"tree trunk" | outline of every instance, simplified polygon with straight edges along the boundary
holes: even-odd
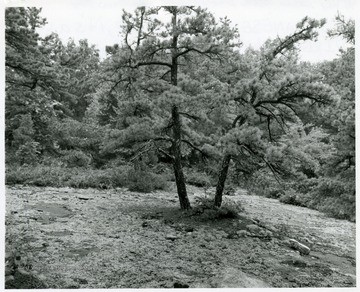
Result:
[[[187,194],[184,174],[183,173],[181,159],[181,122],[178,107],[175,103],[172,107],[173,134],[173,139],[174,141],[172,146],[174,159],[173,164],[178,195],[181,209],[190,209],[191,207]],[[176,27],[176,15],[177,13],[176,8],[174,9],[172,22],[173,28],[172,53],[171,81],[171,85],[177,86],[177,75],[178,71],[177,52],[177,47],[178,37]]]
[[[173,106],[172,110],[173,126],[173,136],[174,140],[173,145],[173,150],[174,160],[173,164],[178,194],[181,209],[190,209],[191,207],[187,194],[185,180],[182,168],[181,157],[181,127],[180,118],[177,106]]]
[[[221,167],[219,174],[214,203],[215,208],[216,207],[221,207],[222,201],[222,197],[225,184],[231,159],[231,155],[227,154],[226,154],[223,159]],[[233,120],[232,124],[232,128],[236,127],[237,123],[239,123],[239,126],[243,125],[247,118],[241,115],[239,115]]]
[[[218,182],[216,188],[216,192],[215,196],[214,205],[216,207],[220,207],[222,203],[222,197],[225,184],[231,159],[231,155],[227,154],[223,159],[220,172],[219,173]]]

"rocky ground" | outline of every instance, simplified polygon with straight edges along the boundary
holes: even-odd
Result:
[[[130,192],[125,189],[108,190],[15,186],[8,186],[6,194],[6,288],[160,288],[183,287],[197,288],[244,287],[355,287],[355,224],[347,221],[330,218],[314,210],[283,204],[275,200],[251,195],[239,189],[234,196],[224,198],[226,204],[243,206],[238,219],[227,216],[215,216],[214,211],[201,207],[185,212],[179,210],[177,196],[173,187],[167,192],[156,192],[148,194]],[[190,199],[194,207],[204,195],[204,190],[189,186]],[[309,247],[310,251],[292,248],[294,241],[301,246]]]

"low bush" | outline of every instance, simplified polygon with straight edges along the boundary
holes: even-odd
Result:
[[[240,217],[239,214],[239,209],[238,207],[230,206],[224,205],[226,206],[223,206],[217,210],[217,218],[222,219],[236,219]]]
[[[279,201],[286,204],[289,204],[297,206],[302,206],[302,202],[299,199],[297,194],[292,192],[286,192],[285,194],[280,197]]]
[[[269,198],[278,199],[279,199],[286,194],[285,193],[283,190],[276,189],[272,189],[274,190],[267,190],[269,191],[265,193],[265,197]]]
[[[19,146],[19,147],[15,154],[16,154],[16,161],[20,162],[22,164],[35,164],[38,162],[40,151],[39,152],[40,144],[40,143],[33,141],[29,141],[24,144]]]
[[[69,167],[86,167],[90,165],[91,161],[91,157],[87,155],[82,151],[78,150],[66,150],[68,151],[63,151],[63,155],[62,160],[68,168]]]
[[[147,171],[136,172],[131,166],[126,165],[104,169],[93,169],[81,167],[76,167],[66,168],[62,166],[51,165],[36,165],[32,166],[28,165],[16,166],[14,165],[6,169],[6,184],[23,184],[39,186],[67,187],[82,188],[98,188],[105,189],[119,187],[128,187],[130,191],[149,192],[159,189],[165,189],[167,186],[167,176],[164,174],[157,174]]]
[[[31,166],[25,165],[23,166],[13,166],[6,169],[6,177],[5,175],[6,184],[23,184],[41,186],[66,187],[87,188],[102,188],[123,187],[127,186],[127,174],[130,168],[126,166],[108,169],[98,170],[100,169],[76,168],[66,168],[58,166],[47,166],[41,165]]]
[[[207,187],[211,185],[211,180],[209,176],[206,173],[194,171],[195,170],[190,170],[186,171],[186,182],[189,184],[199,187]]]
[[[244,211],[244,209],[239,202],[235,202],[230,200],[224,200],[224,202],[220,208],[214,207],[214,202],[213,198],[201,197],[197,198],[198,205],[194,208],[192,212],[199,215],[202,220],[225,219],[236,219],[240,217],[239,214]]]
[[[13,167],[6,168],[6,174],[5,176],[6,184],[26,184],[40,186],[56,186],[54,187],[65,186],[64,182],[70,179],[73,174],[74,176],[74,171],[73,171],[59,167],[53,167],[40,165],[32,166],[26,165],[21,166]]]
[[[355,182],[351,181],[351,179],[332,177],[334,178],[325,177],[321,178],[312,178],[299,181],[293,184],[290,192],[285,192],[285,194],[280,197],[280,201],[284,203],[307,207],[313,209],[315,209],[327,214],[332,217],[340,219],[344,219],[352,221],[355,221]]]
[[[355,221],[356,216],[355,189],[355,183],[351,183],[347,182],[343,179],[342,180],[333,178],[332,179],[326,178],[322,178],[318,183],[312,190],[308,195],[309,197],[309,201],[308,206],[330,215],[331,216],[340,219],[344,219],[352,221]]]
[[[130,170],[128,173],[128,180],[127,178],[128,186],[130,191],[142,192],[146,193],[151,192],[158,189],[165,189],[167,186],[167,181],[165,176],[164,175],[156,174],[146,171],[140,171]]]
[[[129,170],[129,167],[124,166],[110,169],[100,169],[102,170],[94,169],[85,169],[79,172],[75,175],[70,178],[66,184],[71,187],[80,188],[90,188],[88,187],[106,189],[118,187],[127,187],[127,174]]]

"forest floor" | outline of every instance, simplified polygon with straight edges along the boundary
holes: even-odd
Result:
[[[347,221],[330,218],[320,212],[301,207],[283,204],[276,200],[247,194],[245,190],[238,190],[234,196],[223,198],[228,201],[239,201],[244,210],[237,219],[226,218],[210,219],[203,215],[208,212],[180,211],[177,196],[173,186],[169,191],[159,191],[149,194],[130,192],[125,189],[102,190],[20,186],[7,186],[6,193],[6,234],[7,238],[6,253],[9,262],[15,257],[19,269],[7,282],[10,288],[21,282],[31,286],[30,280],[23,279],[26,275],[37,278],[35,287],[62,288],[163,288],[180,287],[201,288],[240,287],[355,287],[355,224]],[[289,247],[288,239],[294,239],[311,247],[310,255],[303,255]],[[188,186],[190,201],[196,207],[196,198],[203,195],[203,189]]]

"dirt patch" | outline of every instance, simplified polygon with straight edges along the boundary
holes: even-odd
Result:
[[[31,208],[38,211],[38,212],[42,212],[47,213],[53,217],[60,217],[60,218],[64,217],[68,217],[72,215],[72,211],[71,211],[65,206],[60,204],[54,203],[39,202],[34,205],[30,206],[30,208]]]
[[[125,189],[107,190],[27,187],[18,186],[7,188],[6,199],[7,242],[6,253],[10,253],[15,245],[24,263],[19,263],[44,280],[49,288],[159,288],[188,287],[192,288],[231,287],[355,287],[355,223],[329,218],[319,212],[300,207],[285,205],[275,200],[247,195],[245,190],[223,200],[241,204],[245,210],[238,218],[214,218],[205,212],[197,214],[192,211],[184,212],[179,210],[176,193],[170,192],[159,192],[147,194],[129,192]],[[302,256],[285,243],[290,237],[311,247],[310,255]],[[189,187],[190,202],[195,206],[196,197],[204,194],[201,189]]]

